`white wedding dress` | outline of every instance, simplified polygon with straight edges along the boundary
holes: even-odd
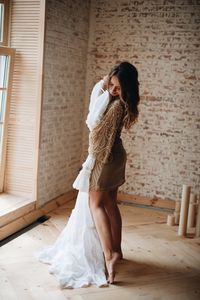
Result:
[[[47,246],[37,252],[33,255],[40,261],[44,263],[50,264],[49,272],[57,277],[61,288],[72,288],[85,287],[95,283],[99,287],[108,286],[105,274],[105,266],[103,253],[99,238],[92,217],[89,206],[89,196],[88,192],[89,188],[89,177],[95,161],[95,157],[89,154],[86,160],[83,164],[82,168],[73,184],[74,189],[79,190],[75,206],[66,225],[53,245]],[[90,131],[99,123],[106,109],[109,102],[109,92],[102,89],[103,84],[103,80],[100,80],[93,88],[90,99],[89,111],[86,122],[87,125]]]

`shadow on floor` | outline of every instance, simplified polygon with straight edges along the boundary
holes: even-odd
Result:
[[[174,266],[175,267],[169,266],[159,266],[152,263],[145,263],[139,262],[129,259],[124,259],[117,263],[116,270],[116,285],[121,287],[139,285],[154,284],[158,283],[160,288],[160,284],[165,283],[172,280],[177,281],[177,284],[180,284],[182,289],[185,285],[188,285],[188,278],[195,277],[194,284],[197,282],[198,291],[200,292],[200,288],[199,284],[200,280],[200,270],[189,267],[188,268],[184,267],[183,268]],[[123,281],[121,280],[123,277]]]

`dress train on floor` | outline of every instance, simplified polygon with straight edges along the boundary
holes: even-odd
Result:
[[[41,262],[52,265],[49,268],[49,272],[57,277],[61,288],[72,288],[85,287],[91,284],[95,284],[99,287],[107,286],[108,285],[105,274],[105,267],[104,258],[99,238],[92,217],[88,203],[88,193],[83,192],[79,192],[77,197],[75,206],[66,225],[57,239],[54,245],[46,247],[35,254],[36,258]]]
[[[56,276],[62,288],[75,288],[87,286],[91,284],[95,284],[99,287],[107,286],[108,285],[105,274],[105,263],[102,249],[96,228],[93,221],[89,206],[89,180],[91,172],[95,162],[95,157],[89,153],[88,156],[82,166],[82,168],[72,186],[79,191],[77,197],[75,206],[66,225],[53,245],[45,247],[33,255],[41,262],[52,265],[49,268],[49,272]],[[109,92],[103,90],[104,81],[100,80],[93,88],[90,99],[89,112],[86,121],[86,123],[90,131],[99,123],[106,109],[109,102]]]

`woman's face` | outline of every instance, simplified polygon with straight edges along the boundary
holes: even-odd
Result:
[[[108,90],[111,95],[113,96],[117,96],[121,97],[121,88],[118,78],[114,75],[113,77],[112,75],[110,82],[108,86]]]

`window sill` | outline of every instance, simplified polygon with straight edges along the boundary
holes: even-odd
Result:
[[[6,193],[1,193],[0,196],[0,227],[2,227],[17,219],[26,214],[34,210],[35,208],[35,204],[36,202],[25,197],[15,195]]]
[[[25,197],[22,197],[11,194],[4,193],[0,194],[0,241],[6,238],[16,232],[35,222],[38,218],[66,203],[71,200],[76,198],[77,194],[77,191],[71,190],[46,203],[41,207],[37,207],[36,202]]]

